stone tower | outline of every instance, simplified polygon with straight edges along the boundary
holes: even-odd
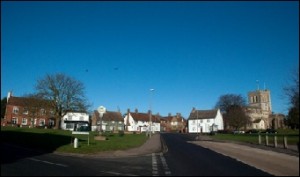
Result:
[[[270,114],[272,113],[271,99],[270,92],[269,90],[255,90],[257,91],[252,91],[248,93],[248,100],[249,106],[260,108],[262,111],[262,112]]]
[[[272,113],[272,109],[271,100],[270,90],[264,89],[266,90],[258,90],[248,92],[248,108],[251,109],[251,114],[249,115],[251,118],[253,122],[260,119],[264,121],[264,127],[260,127],[262,128],[266,128],[271,127],[271,121],[270,117]]]

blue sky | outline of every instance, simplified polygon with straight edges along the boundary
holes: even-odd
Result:
[[[173,114],[180,113],[187,119],[193,107],[203,110],[213,108],[222,94],[240,94],[247,99],[247,93],[257,89],[257,79],[262,90],[264,86],[271,91],[272,107],[274,113],[286,113],[288,108],[287,101],[284,97],[282,89],[288,82],[292,72],[299,64],[299,2],[295,1],[284,2],[272,1],[260,2],[256,1],[250,2],[243,1],[237,2],[172,1],[168,2],[142,1],[121,2],[108,1],[42,2],[13,2],[1,1],[1,98],[6,97],[8,91],[12,90],[15,96],[22,96],[28,93],[33,93],[36,82],[47,74],[63,73],[80,81],[85,85],[86,96],[92,105],[92,110],[96,109],[101,105],[112,111],[120,109],[123,114],[128,108],[133,111],[136,107],[140,112],[147,112],[151,108],[153,112],[165,116],[169,113]],[[151,87],[156,90],[150,92]]]

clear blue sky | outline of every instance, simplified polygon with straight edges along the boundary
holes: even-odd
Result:
[[[283,2],[274,1],[260,2],[256,1],[250,2],[206,2],[202,1],[144,2],[106,2],[96,1],[86,2],[82,1],[68,2],[6,2],[1,1],[1,98],[6,97],[8,91],[12,90],[15,96],[22,96],[28,93],[33,93],[36,82],[47,74],[64,73],[84,83],[87,99],[93,105],[92,110],[102,105],[111,111],[117,111],[119,107],[123,114],[128,108],[132,110],[136,108],[141,112],[147,112],[151,106],[153,112],[166,116],[169,112],[173,115],[179,112],[187,119],[193,107],[200,109],[212,109],[222,94],[240,94],[247,99],[247,92],[257,89],[257,79],[260,87],[270,89],[271,94],[273,113],[286,113],[288,107],[287,102],[283,97],[282,89],[287,83],[293,70],[299,65],[299,2],[295,1]],[[155,91],[150,93],[152,87]]]

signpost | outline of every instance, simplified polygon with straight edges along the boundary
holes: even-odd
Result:
[[[106,108],[103,106],[99,106],[99,108],[97,110],[99,114],[100,118],[100,128],[99,133],[101,136],[102,130],[102,122],[103,114],[106,113]]]

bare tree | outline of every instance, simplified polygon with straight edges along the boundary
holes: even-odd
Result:
[[[287,96],[292,107],[298,107],[299,109],[299,66],[297,71],[296,69],[292,74],[291,78],[292,78],[290,83],[285,87],[283,89],[286,96]]]
[[[292,74],[292,75],[291,83],[287,86],[283,88],[284,92],[288,99],[290,104],[289,112],[287,118],[287,125],[293,128],[299,128],[299,66],[297,71],[296,69]]]
[[[228,108],[228,113],[227,111],[226,115],[228,118],[228,122],[229,126],[233,127],[235,130],[239,130],[242,127],[247,127],[245,126],[249,123],[250,119],[245,113],[244,109],[240,106],[236,105],[233,105]]]
[[[56,121],[55,128],[60,128],[61,118],[69,111],[78,111],[87,112],[90,105],[88,104],[84,94],[84,87],[83,83],[63,74],[59,73],[53,75],[47,74],[44,78],[37,81],[36,90],[39,97],[50,101],[51,107],[53,108],[54,114]]]
[[[229,110],[232,106],[236,106],[245,107],[246,103],[246,102],[245,98],[240,95],[232,94],[227,94],[220,96],[218,101],[215,106],[216,110],[217,109],[219,108],[223,114],[223,118],[224,126],[225,129],[229,128],[229,119],[231,119],[227,114]]]
[[[220,96],[218,101],[215,106],[215,108],[219,108],[222,112],[227,112],[230,107],[234,105],[237,105],[243,107],[246,105],[246,101],[245,98],[240,95],[232,94],[226,94],[221,96]]]

